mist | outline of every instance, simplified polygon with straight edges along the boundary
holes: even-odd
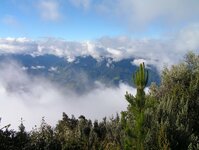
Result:
[[[0,126],[2,127],[10,123],[12,129],[17,129],[20,122],[21,118],[23,118],[26,130],[31,130],[35,125],[39,126],[41,122],[42,117],[45,117],[46,122],[51,125],[55,126],[58,120],[62,118],[62,111],[71,116],[73,113],[76,118],[83,114],[88,119],[94,120],[96,119],[100,120],[104,117],[110,117],[119,113],[123,110],[126,110],[127,104],[124,97],[126,91],[130,92],[135,94],[135,89],[124,84],[120,84],[119,87],[107,87],[100,83],[98,88],[91,90],[87,93],[82,95],[78,94],[75,92],[65,88],[44,78],[27,74],[25,70],[23,70],[21,65],[16,62],[12,61],[7,61],[0,64],[0,113],[1,121]]]

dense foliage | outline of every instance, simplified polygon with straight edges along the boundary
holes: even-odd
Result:
[[[146,149],[157,150],[185,150],[187,149],[192,150],[199,149],[199,55],[190,53],[185,56],[185,60],[181,63],[170,68],[165,68],[162,73],[162,80],[160,86],[153,84],[150,86],[149,93],[145,94],[144,90],[147,84],[148,78],[148,72],[143,63],[133,76],[133,81],[137,89],[137,92],[135,96],[129,93],[125,94],[126,99],[129,103],[127,110],[122,112],[121,115],[109,119],[105,118],[101,122],[88,120],[85,116],[80,116],[78,119],[73,116],[69,117],[63,112],[63,117],[54,128],[47,124],[43,118],[40,127],[35,128],[29,132],[26,131],[22,120],[18,131],[10,130],[9,126],[1,127],[0,132],[0,149],[13,150],[104,150],[124,150],[133,149],[142,150]]]

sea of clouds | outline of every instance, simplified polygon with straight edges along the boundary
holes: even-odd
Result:
[[[118,87],[107,87],[102,85],[84,95],[79,95],[70,89],[62,91],[64,88],[43,78],[31,76],[26,73],[25,69],[16,62],[8,61],[0,64],[0,114],[2,119],[0,126],[11,124],[11,128],[17,128],[21,117],[25,120],[24,123],[29,131],[34,125],[39,125],[42,117],[45,116],[46,121],[51,125],[55,125],[58,119],[61,119],[62,112],[66,112],[69,116],[73,114],[77,117],[80,115],[84,115],[92,120],[96,119],[100,119],[106,116],[116,115],[116,113],[126,109],[127,105],[124,96],[126,91],[128,91],[135,94],[135,89],[124,84],[122,84]],[[73,62],[77,56],[86,56],[90,55],[98,60],[102,57],[111,57],[115,61],[127,58],[137,58],[132,63],[138,65],[142,60],[147,64],[153,64],[161,71],[164,65],[169,66],[173,64],[178,63],[189,50],[198,53],[199,45],[199,25],[196,24],[185,28],[175,34],[160,39],[151,39],[147,38],[137,39],[133,39],[125,36],[113,37],[104,37],[96,40],[79,42],[75,41],[68,41],[63,39],[51,38],[45,38],[37,40],[33,40],[28,38],[0,38],[0,54],[30,54],[34,56],[48,54],[55,55],[61,57],[65,57],[67,61]]]
[[[124,84],[122,84],[118,87],[107,87],[102,84],[96,89],[92,90],[88,93],[80,95],[69,89],[67,90],[63,90],[64,88],[57,84],[53,83],[46,79],[29,75],[23,70],[21,68],[20,64],[12,61],[0,63],[0,109],[1,121],[0,126],[3,127],[4,125],[11,124],[11,128],[17,129],[22,117],[27,130],[31,130],[35,125],[39,126],[41,122],[42,117],[45,117],[45,119],[50,125],[54,126],[58,120],[62,118],[62,112],[66,112],[70,117],[73,113],[77,117],[85,114],[86,118],[94,120],[97,119],[101,120],[105,116],[109,117],[114,116],[119,113],[123,110],[126,110],[127,104],[124,97],[126,91],[128,91],[135,94],[135,89]]]
[[[188,51],[198,52],[199,46],[199,41],[198,43],[199,35],[199,24],[194,24],[182,29],[178,33],[171,35],[164,35],[166,36],[158,39],[152,38],[147,38],[135,39],[124,36],[112,37],[103,37],[99,39],[79,42],[75,41],[68,41],[63,39],[55,38],[45,38],[34,40],[27,38],[0,38],[0,53],[15,54],[30,54],[34,56],[39,55],[50,54],[55,55],[61,57],[65,57],[69,61],[74,61],[77,56],[87,56],[89,55],[99,60],[102,57],[111,57],[116,61],[127,58],[133,58],[144,59],[147,63],[156,65],[161,71],[164,65],[171,65],[179,62]]]

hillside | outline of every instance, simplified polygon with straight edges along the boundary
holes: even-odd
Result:
[[[4,61],[9,60],[15,61],[19,63],[24,71],[31,75],[37,76],[41,76],[49,79],[52,81],[64,86],[65,87],[75,91],[79,93],[83,93],[88,91],[102,84],[108,87],[111,86],[117,86],[121,83],[124,83],[133,86],[132,81],[132,73],[139,67],[132,63],[135,58],[129,59],[124,59],[119,61],[115,61],[111,58],[104,58],[102,57],[99,61],[90,56],[78,57],[73,61],[67,61],[67,59],[63,57],[58,57],[54,55],[45,55],[37,56],[17,54],[15,55],[0,55],[0,62]],[[160,83],[160,77],[158,71],[154,65],[148,65],[149,72],[150,76],[149,80],[149,84],[152,82]]]

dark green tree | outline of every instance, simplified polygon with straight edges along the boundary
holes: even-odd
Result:
[[[23,119],[21,117],[21,122],[18,128],[19,128],[19,131],[17,132],[16,133],[14,137],[13,136],[14,145],[15,149],[18,150],[28,150],[29,148],[30,138],[29,134],[25,131],[25,127],[23,123]]]
[[[135,85],[137,89],[137,93],[136,93],[135,97],[127,92],[125,96],[126,100],[129,102],[128,111],[126,112],[122,112],[122,124],[125,131],[125,149],[132,149],[143,150],[144,148],[145,139],[147,134],[145,119],[145,112],[147,108],[146,101],[145,91],[144,90],[148,82],[148,72],[145,68],[145,66],[143,62],[133,76],[133,82]]]

